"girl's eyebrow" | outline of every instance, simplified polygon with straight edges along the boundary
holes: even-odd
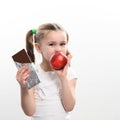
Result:
[[[57,41],[48,41],[48,43],[55,43]]]
[[[50,43],[54,43],[59,41],[55,41],[51,40],[47,42]],[[60,43],[64,42],[64,43],[68,42],[64,40],[62,41],[60,41]]]
[[[61,41],[61,43],[67,43],[67,41]]]

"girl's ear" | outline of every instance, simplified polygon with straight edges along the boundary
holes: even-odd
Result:
[[[36,43],[34,45],[38,53],[41,53],[40,44]]]

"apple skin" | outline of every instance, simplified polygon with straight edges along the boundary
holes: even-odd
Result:
[[[50,59],[50,63],[53,69],[58,70],[59,70],[63,69],[65,65],[66,65],[68,60],[67,61],[67,56],[66,56],[61,52],[57,52],[53,54]]]

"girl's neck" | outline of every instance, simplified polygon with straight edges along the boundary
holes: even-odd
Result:
[[[47,72],[48,71],[52,71],[52,70],[49,63],[47,62],[42,62],[40,65],[43,70]]]

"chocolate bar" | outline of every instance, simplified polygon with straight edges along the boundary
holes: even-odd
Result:
[[[23,66],[28,66],[30,68],[31,72],[29,77],[26,82],[26,88],[29,89],[36,85],[40,83],[40,81],[34,67],[34,65],[31,60],[29,56],[25,50],[26,49],[23,49],[21,50],[12,56],[13,59],[17,68],[18,69]]]

